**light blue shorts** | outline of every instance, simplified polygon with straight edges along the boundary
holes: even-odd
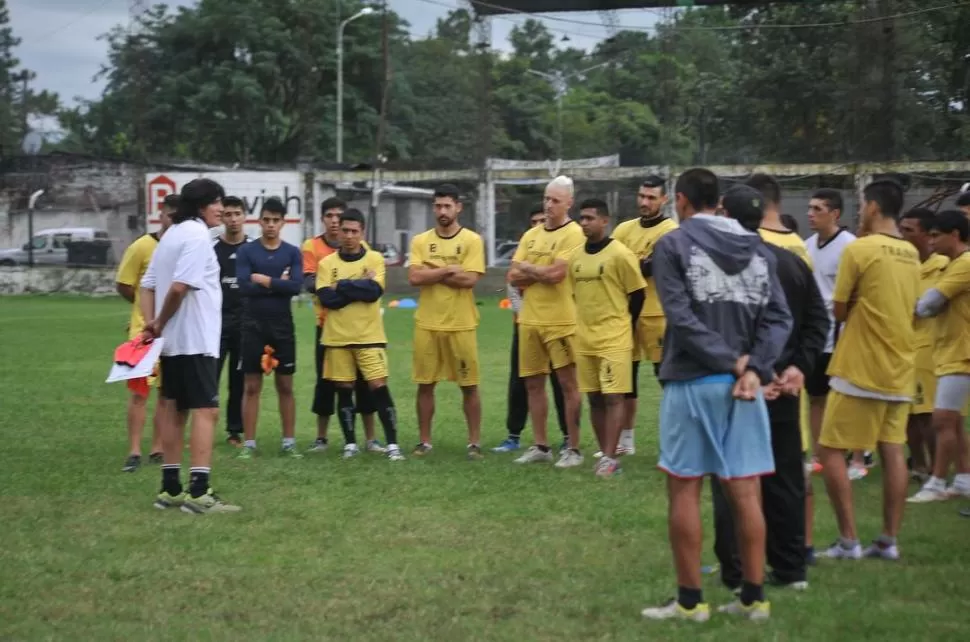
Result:
[[[670,475],[680,478],[696,478],[714,474],[723,480],[757,476],[773,473],[775,468],[771,445],[771,429],[765,401],[760,391],[754,401],[740,401],[731,396],[735,378],[731,375],[714,375],[685,382],[668,381],[664,388],[660,416],[660,456],[659,467]]]

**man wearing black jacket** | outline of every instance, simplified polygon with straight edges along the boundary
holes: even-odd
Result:
[[[768,576],[769,583],[800,589],[807,588],[804,538],[806,481],[799,425],[799,393],[824,349],[829,325],[825,305],[810,268],[796,254],[766,242],[766,247],[775,255],[777,273],[793,318],[793,328],[784,349],[775,366],[776,378],[764,391],[771,424],[772,451],[775,461],[775,474],[762,477],[761,482],[766,529],[767,560],[772,570]],[[715,551],[721,566],[722,583],[733,590],[741,586],[742,576],[730,506],[717,480],[712,478],[712,490],[715,514]],[[746,186],[735,186],[723,196],[722,207],[728,216],[737,220],[746,229],[757,232],[763,215],[761,194]]]

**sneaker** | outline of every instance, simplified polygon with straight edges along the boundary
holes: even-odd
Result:
[[[389,445],[386,451],[386,455],[389,461],[404,461],[405,459],[399,447],[395,445]]]
[[[948,498],[970,498],[970,488],[963,485],[959,486],[955,483],[946,488],[945,492]]]
[[[154,452],[149,454],[149,464],[162,464],[164,460],[163,452]]]
[[[868,474],[868,469],[864,466],[856,464],[851,464],[848,469],[848,477],[850,481],[858,481],[865,478]]]
[[[491,449],[492,453],[503,453],[512,452],[520,449],[521,447],[518,439],[505,438],[498,446]]]
[[[186,513],[193,514],[223,513],[236,512],[241,511],[240,507],[226,503],[219,498],[210,487],[205,494],[199,497],[186,496],[181,506],[181,510]]]
[[[314,453],[321,453],[325,452],[328,448],[328,443],[327,439],[317,438],[310,447],[307,452]]]
[[[124,465],[121,471],[131,473],[136,471],[141,465],[141,455],[129,455],[126,460]]]
[[[635,448],[631,445],[618,445],[616,452],[617,456],[631,456],[635,454]]]
[[[553,456],[550,450],[543,451],[537,446],[530,446],[523,455],[514,460],[514,462],[520,464],[533,463],[550,462],[553,460]]]
[[[479,446],[474,444],[472,444],[467,447],[467,459],[474,461],[479,461],[483,459],[483,455]]]
[[[420,443],[413,449],[412,454],[414,456],[420,457],[428,454],[432,451],[433,447],[431,444],[422,442]]]
[[[863,557],[868,558],[881,559],[895,561],[900,559],[900,553],[896,544],[889,545],[877,539],[864,549],[863,553]]]
[[[255,449],[253,448],[243,446],[239,451],[235,459],[244,460],[250,460],[254,457],[255,453]]]
[[[350,459],[359,455],[360,453],[358,446],[355,444],[346,444],[343,450],[342,457],[344,459]]]
[[[366,446],[366,451],[372,453],[377,453],[382,454],[386,452],[386,448],[382,445],[380,441],[376,439],[367,441]]]
[[[846,548],[840,541],[836,541],[824,552],[824,556],[831,559],[839,559],[858,560],[862,558],[863,554],[863,550],[860,544],[856,543],[850,548]]]
[[[876,465],[873,453],[869,451],[865,451],[863,454],[863,464],[867,469],[872,468]]]
[[[597,460],[602,458],[604,455],[603,451],[599,450],[594,453],[593,453],[592,457]],[[596,466],[594,466],[594,471],[596,468]]]
[[[617,460],[606,457],[604,457],[599,460],[596,470],[595,475],[601,478],[610,478],[617,474],[621,473],[622,471]]]
[[[809,585],[807,580],[793,581],[785,581],[777,576],[774,571],[769,571],[765,577],[765,583],[778,588],[786,588],[798,591],[802,591],[807,590]]]
[[[718,607],[718,612],[733,615],[737,615],[750,620],[766,620],[770,618],[770,602],[766,601],[755,601],[748,605],[743,604],[738,600]]]
[[[157,495],[153,505],[156,509],[163,510],[169,508],[182,506],[187,498],[187,494],[183,492],[173,496],[166,491],[162,491]]]
[[[652,607],[644,608],[641,612],[642,617],[646,619],[657,620],[668,620],[673,619],[697,622],[705,622],[709,620],[710,616],[710,609],[708,604],[704,603],[699,603],[692,609],[686,609],[679,604],[676,599],[672,599],[664,605],[659,607]]]
[[[564,438],[559,447],[559,452],[561,453],[564,451],[568,449],[568,439]]]
[[[226,440],[227,444],[239,448],[243,447],[244,443],[240,432],[230,432]]]
[[[298,451],[295,445],[287,447],[282,447],[280,451],[280,456],[286,457],[292,459],[301,459],[304,457],[303,454]]]
[[[567,449],[561,452],[559,460],[555,463],[555,467],[562,469],[580,466],[584,460],[583,455],[577,451],[572,449]]]
[[[950,499],[947,489],[932,485],[928,481],[917,493],[906,499],[907,503],[928,503],[938,501],[945,501]]]

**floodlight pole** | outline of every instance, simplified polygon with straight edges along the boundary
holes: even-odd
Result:
[[[570,74],[565,74],[560,70],[551,73],[528,69],[526,71],[547,80],[552,86],[556,93],[557,109],[557,159],[562,161],[562,118],[563,98],[568,92],[568,87],[570,79],[582,76],[590,71],[607,65],[610,62],[603,62]]]
[[[375,13],[373,7],[363,7],[359,12],[344,20],[338,24],[337,33],[336,51],[337,61],[337,85],[336,140],[336,160],[338,164],[343,162],[343,41],[344,29],[351,22],[361,17]]]

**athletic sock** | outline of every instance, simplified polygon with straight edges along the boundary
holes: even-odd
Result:
[[[520,435],[516,434],[509,433],[507,439],[516,443],[519,443],[520,439]]]
[[[840,546],[845,550],[851,550],[860,544],[858,539],[852,540],[840,536],[839,539]]]
[[[620,444],[627,446],[632,446],[633,442],[633,429],[622,429],[620,437]]]
[[[935,490],[942,491],[946,489],[946,483],[945,479],[939,478],[932,475],[929,480],[924,484],[924,488]]]
[[[383,427],[386,441],[390,444],[397,444],[396,411],[393,400],[386,385],[373,390],[373,396],[379,418]]]
[[[702,589],[695,589],[679,586],[677,602],[683,608],[687,610],[693,610],[698,604],[702,603]]]
[[[883,548],[888,548],[896,545],[897,540],[896,537],[892,537],[882,534],[877,538],[876,543]]]
[[[296,439],[292,437],[283,437],[282,440],[282,447],[285,451],[285,449],[293,449],[296,445]]]
[[[163,464],[161,468],[162,472],[162,492],[166,492],[172,496],[176,496],[182,493],[183,489],[180,479],[180,464]]]
[[[749,606],[757,601],[764,601],[763,585],[756,585],[744,580],[741,587],[740,598],[742,605]]]
[[[338,408],[337,412],[339,423],[347,445],[356,444],[355,429],[355,411],[353,395],[353,389],[347,388],[338,388]]]
[[[244,445],[247,448],[252,449],[256,449],[256,441],[254,440],[245,440]]]
[[[536,444],[535,448],[538,448],[541,452],[548,453],[550,450],[549,446]]]
[[[211,467],[190,467],[189,495],[193,498],[197,498],[206,494],[209,489],[209,479]]]

